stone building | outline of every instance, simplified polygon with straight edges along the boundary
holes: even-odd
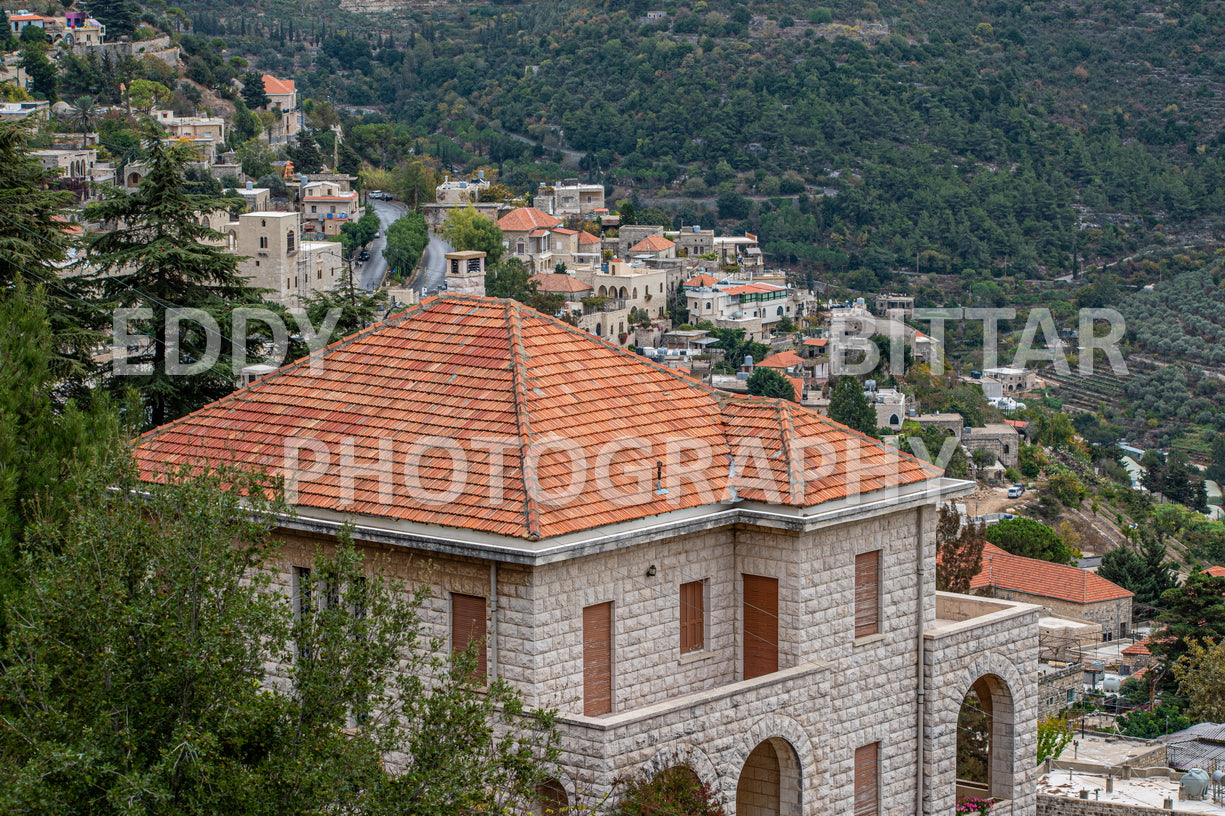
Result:
[[[961,435],[961,444],[971,453],[977,450],[986,450],[994,454],[997,461],[1008,467],[1016,467],[1019,463],[1019,435],[1014,427],[1006,423],[989,423],[982,427],[965,427]]]
[[[972,591],[998,598],[1010,599],[1043,606],[1051,615],[1099,624],[1102,628],[1102,640],[1107,641],[1130,636],[1133,593],[1087,570],[1014,555],[988,542],[984,549],[982,569],[971,581]]]
[[[214,227],[227,232],[232,250],[244,259],[239,262],[239,272],[249,279],[250,285],[269,290],[267,298],[291,309],[299,309],[308,297],[316,292],[333,288],[341,281],[344,271],[340,243],[303,240],[302,215],[296,212],[254,212],[240,214],[237,221]]]
[[[475,642],[485,673],[520,688],[529,705],[557,707],[562,754],[554,780],[541,793],[553,804],[602,798],[626,774],[687,766],[737,815],[943,816],[953,811],[957,792],[958,713],[972,688],[992,718],[985,790],[998,799],[994,816],[1033,816],[1035,809],[1036,702],[1031,668],[1036,658],[1038,609],[1030,604],[935,592],[935,527],[937,504],[969,488],[920,462],[787,401],[727,396],[511,301],[445,296],[433,298],[328,348],[314,366],[290,365],[218,402],[142,437],[136,453],[143,473],[204,459],[285,474],[296,513],[281,519],[277,585],[290,594],[317,546],[326,546],[350,522],[359,547],[379,555],[400,577],[428,583],[424,633],[457,648]]]

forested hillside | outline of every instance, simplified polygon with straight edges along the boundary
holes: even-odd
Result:
[[[1174,234],[1193,241],[1214,237],[1203,225],[1224,213],[1220,126],[1225,8],[1204,1],[1158,7],[1134,1],[1026,5],[1012,2],[840,3],[816,10],[797,3],[616,3],[588,0],[505,5],[431,5],[426,9],[359,16],[308,2],[224,7],[192,0],[184,4],[199,34],[223,38],[231,54],[245,54],[258,69],[295,74],[307,96],[366,111],[348,126],[361,159],[387,167],[424,148],[452,170],[481,164],[501,169],[503,182],[523,192],[564,171],[559,162],[577,163],[569,170],[658,202],[681,223],[719,216],[728,227],[756,230],[775,259],[837,270],[867,268],[879,281],[896,268],[1050,278],[1121,257]],[[647,22],[647,11],[665,11],[664,19]],[[536,149],[506,134],[541,142]]]

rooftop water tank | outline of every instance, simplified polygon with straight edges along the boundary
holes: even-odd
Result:
[[[1202,799],[1207,792],[1210,782],[1210,778],[1207,772],[1200,768],[1192,768],[1182,777],[1180,784],[1182,791],[1182,798],[1193,799]]]

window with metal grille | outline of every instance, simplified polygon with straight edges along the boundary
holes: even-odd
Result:
[[[856,749],[854,759],[854,816],[879,816],[879,743],[872,743]]]
[[[704,633],[704,594],[705,584],[702,580],[680,584],[680,654],[701,651],[705,648]]]
[[[855,561],[855,590],[854,594],[855,612],[855,627],[854,636],[858,638],[878,633],[880,629],[879,618],[880,593],[879,589],[880,577],[880,550],[857,555]]]

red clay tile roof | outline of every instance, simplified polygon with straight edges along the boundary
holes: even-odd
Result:
[[[654,252],[666,250],[675,246],[675,243],[659,235],[651,235],[631,247],[628,251],[635,252]]]
[[[542,228],[533,229],[529,234],[528,237],[538,238],[543,237],[549,234],[549,230]]]
[[[1148,645],[1148,639],[1131,644],[1123,649],[1121,653],[1125,655],[1132,655],[1136,656],[1151,655]]]
[[[552,228],[552,233],[563,235],[572,235],[577,234],[578,231],[565,228]]]
[[[789,350],[768,356],[756,365],[769,368],[780,369],[790,368],[802,364],[802,360],[795,351]]]
[[[1028,427],[1028,421],[1008,419],[1006,417],[1003,422],[1017,429],[1023,430]]]
[[[530,279],[537,283],[538,290],[543,292],[560,293],[574,293],[591,292],[593,287],[580,281],[572,275],[557,273],[534,274]]]
[[[1043,597],[1084,604],[1133,597],[1133,593],[1091,572],[1071,566],[1053,564],[1045,561],[1013,555],[988,542],[984,548],[982,569],[971,581],[971,589],[993,587]]]
[[[282,80],[270,75],[266,74],[262,77],[266,93],[280,95],[295,93],[295,80]]]
[[[1225,577],[1225,567],[1214,565],[1203,571],[1211,577]]]
[[[786,379],[792,384],[797,401],[803,394],[804,392],[804,385],[803,378],[800,378],[787,376]]]
[[[828,338],[807,338],[801,343],[805,346],[818,347],[822,347],[826,346],[828,342]]]
[[[718,282],[714,277],[705,273],[703,273],[690,279],[684,283],[684,287],[709,287],[714,285]]]
[[[580,244],[585,244],[602,243],[600,238],[585,231],[580,231],[578,240]]]
[[[713,503],[729,497],[729,470],[734,456],[740,497],[804,507],[886,487],[920,482],[941,475],[935,468],[788,401],[726,395],[513,301],[447,295],[430,299],[323,350],[313,372],[308,361],[294,362],[223,399],[140,437],[135,453],[143,478],[151,480],[182,464],[228,463],[276,475],[286,475],[286,450],[302,447],[296,503],[299,511],[324,510],[459,528],[533,540]],[[663,475],[666,495],[654,492],[657,461],[670,462]],[[324,468],[307,445],[327,450],[331,462]],[[703,448],[691,454],[675,447],[678,439]],[[574,476],[572,461],[586,466],[586,482]],[[677,466],[692,466],[694,477],[678,478]],[[409,476],[417,480],[413,491],[405,487]]]
[[[536,208],[517,208],[506,215],[497,222],[497,226],[503,231],[516,232],[528,232],[539,227],[550,228],[562,225],[562,221]]]

